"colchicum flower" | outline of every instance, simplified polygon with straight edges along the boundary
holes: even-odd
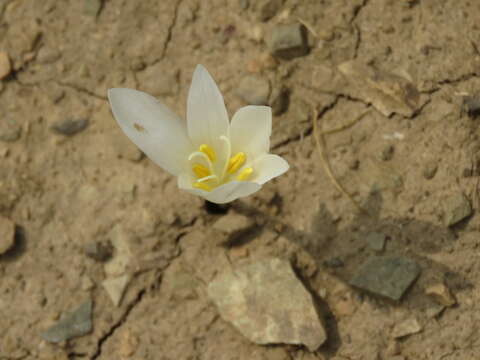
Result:
[[[246,106],[236,112],[230,124],[223,98],[214,80],[203,66],[199,65],[195,69],[188,97],[186,122],[181,119],[168,108],[150,95],[133,89],[117,88],[108,90],[108,97],[115,118],[126,135],[152,160],[165,170],[178,177],[178,187],[212,202],[217,203],[226,203],[241,197],[250,195],[259,190],[263,184],[287,171],[290,165],[282,158],[269,152],[272,121],[271,108],[267,106]]]

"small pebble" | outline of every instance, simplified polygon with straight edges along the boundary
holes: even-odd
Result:
[[[237,89],[237,95],[241,98],[247,103],[253,105],[267,105],[270,92],[270,85],[267,79],[256,75],[247,75],[241,80]]]
[[[84,130],[88,125],[90,121],[86,118],[80,118],[76,119],[72,118],[67,118],[57,122],[53,124],[51,128],[56,132],[63,135],[68,136],[72,136]]]
[[[113,248],[112,244],[108,241],[94,241],[87,244],[84,248],[85,254],[89,257],[99,262],[104,262],[108,260],[112,257],[113,252]]]
[[[378,252],[383,251],[384,247],[385,247],[386,235],[382,233],[376,232],[370,232],[366,237],[367,244],[368,244],[371,249]]]
[[[381,160],[386,161],[388,161],[392,159],[394,154],[394,146],[390,144],[383,148],[380,154],[380,156]]]
[[[456,224],[470,216],[473,212],[472,207],[470,202],[463,193],[457,193],[445,199],[444,204],[445,215],[446,225],[450,227]]]
[[[441,283],[437,283],[426,288],[425,293],[430,296],[438,303],[441,305],[449,307],[456,304],[456,300],[455,298],[445,284]]]
[[[11,73],[12,69],[11,63],[10,60],[8,53],[2,51],[1,53],[0,51],[0,80],[4,79],[6,77]]]
[[[432,179],[435,175],[437,171],[438,167],[437,163],[431,161],[426,163],[424,168],[423,170],[423,174],[424,178],[428,180]]]
[[[421,325],[418,322],[415,318],[410,318],[396,325],[395,326],[392,332],[392,337],[395,338],[400,338],[420,332],[422,329]]]
[[[15,224],[9,219],[0,215],[0,255],[1,255],[8,251],[14,245],[15,241]]]
[[[308,46],[305,28],[301,24],[295,23],[297,24],[279,25],[273,28],[269,42],[270,49],[273,55],[285,59],[289,59],[305,55],[308,53]]]
[[[433,306],[428,307],[425,311],[425,315],[429,318],[434,318],[438,316],[444,311],[445,307],[444,305],[436,304],[431,305]]]
[[[470,117],[477,117],[480,113],[480,97],[476,96],[467,96],[463,98],[463,105],[467,113]]]
[[[284,4],[284,0],[268,0],[266,1],[258,1],[260,2],[259,11],[259,20],[264,22],[269,20],[274,17],[283,5]]]

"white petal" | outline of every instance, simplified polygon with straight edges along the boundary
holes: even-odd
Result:
[[[178,187],[191,193],[202,197],[211,202],[220,204],[227,203],[239,198],[251,195],[260,189],[262,185],[252,182],[241,182],[233,181],[222,185],[214,189],[210,192],[198,189],[192,187],[193,178],[187,173],[182,173],[178,178]]]
[[[188,133],[195,147],[197,147],[202,144],[207,144],[217,149],[221,144],[218,138],[223,135],[228,137],[229,127],[228,115],[225,106],[223,98],[215,82],[206,69],[201,65],[197,65],[193,75],[192,82],[189,92],[187,107],[187,115]]]
[[[206,192],[204,196],[207,200],[211,202],[220,204],[227,203],[242,197],[248,196],[260,190],[261,185],[257,183],[244,181],[242,182],[233,181],[215,188],[212,192]]]
[[[266,182],[284,173],[289,169],[289,165],[286,160],[281,157],[277,155],[271,154],[267,154],[262,156],[255,160],[252,164],[254,171],[254,176],[250,180],[262,185]]]
[[[187,135],[185,122],[182,120],[167,107],[150,95],[136,90],[123,88],[116,88],[108,90],[108,98],[115,118],[124,132],[147,156],[164,169],[174,175],[181,173],[187,164],[187,156],[193,149]]]
[[[253,160],[258,157],[267,153],[270,146],[270,138],[272,126],[272,121],[271,108],[267,106],[246,106],[238,110],[235,114],[232,119],[230,130],[230,136],[232,147],[232,155],[244,151],[247,155],[247,159]]]

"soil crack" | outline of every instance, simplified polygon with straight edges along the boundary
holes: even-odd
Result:
[[[99,339],[97,345],[97,349],[94,355],[89,360],[94,360],[98,358],[102,353],[102,348],[104,343],[112,336],[113,336],[117,329],[127,321],[128,317],[131,312],[141,301],[143,297],[146,292],[146,289],[142,289],[138,294],[136,299],[130,304],[125,312],[121,318],[112,326],[108,332]]]

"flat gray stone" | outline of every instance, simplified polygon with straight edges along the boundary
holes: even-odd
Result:
[[[273,28],[269,42],[270,51],[274,56],[286,59],[290,59],[308,54],[308,47],[305,27],[298,23],[283,25],[279,25]]]
[[[245,265],[217,276],[208,286],[208,295],[216,305],[223,319],[233,324],[245,337],[258,344],[284,343],[289,344],[304,344],[310,351],[314,351],[325,342],[327,336],[315,308],[312,297],[294,273],[289,262],[273,258]]]
[[[402,256],[382,256],[369,258],[366,263],[362,265],[354,277],[350,280],[350,284],[361,289],[366,290],[374,294],[384,296],[397,301],[400,300],[403,295],[420,274],[421,270],[420,266],[413,260]]]
[[[456,224],[471,215],[473,210],[469,201],[463,193],[458,193],[451,196],[446,199],[444,204],[445,216],[446,225],[450,227]]]
[[[68,314],[56,324],[40,334],[42,338],[51,343],[57,343],[88,334],[92,329],[92,312],[93,304],[92,299],[89,299],[72,312],[73,313]]]
[[[60,120],[52,125],[52,129],[56,132],[60,134],[68,136],[72,136],[84,130],[88,125],[90,121],[86,118],[80,118],[78,119],[70,118]]]

